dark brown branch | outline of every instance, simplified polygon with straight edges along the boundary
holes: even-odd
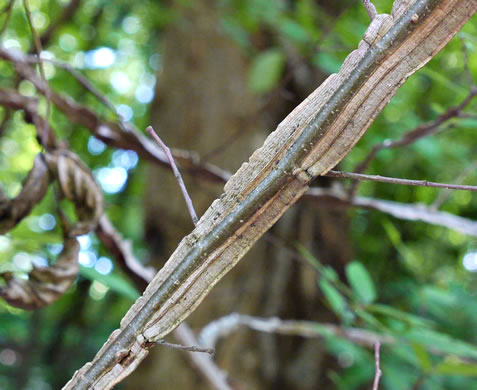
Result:
[[[458,105],[450,108],[432,121],[421,125],[410,131],[403,134],[401,138],[397,140],[386,140],[383,142],[375,145],[370,152],[362,162],[358,164],[354,170],[355,173],[361,173],[365,171],[371,162],[376,156],[378,152],[384,149],[390,149],[409,145],[424,137],[436,132],[443,123],[453,118],[458,117],[461,115],[463,109],[468,106],[473,99],[477,94],[477,88],[473,85],[470,91],[466,98]]]
[[[25,113],[25,118],[26,122],[32,122],[35,126],[39,136],[42,140],[46,135],[49,139],[45,143],[50,147],[54,145],[56,141],[55,140],[52,132],[48,132],[47,136],[43,131],[47,128],[46,121],[40,116],[37,110],[38,103],[37,99],[22,95],[14,90],[0,88],[0,104],[1,106],[15,110],[23,110]]]

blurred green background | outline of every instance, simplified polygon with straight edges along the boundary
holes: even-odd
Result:
[[[44,57],[64,61],[80,71],[115,105],[118,114],[142,130],[157,119],[157,110],[171,94],[187,94],[187,90],[160,84],[173,45],[167,42],[175,28],[184,28],[201,8],[214,9],[214,30],[240,55],[243,85],[261,107],[266,125],[255,129],[265,135],[329,74],[338,71],[343,60],[358,44],[370,20],[359,1],[281,0],[154,1],[92,0],[86,2],[59,0],[29,0],[34,27],[41,37],[54,23],[61,21],[44,47]],[[335,267],[332,258],[317,253],[298,237],[289,240],[310,261],[299,266],[313,279],[313,301],[328,313],[326,320],[346,326],[356,326],[397,337],[399,344],[381,347],[382,389],[477,389],[477,238],[421,222],[403,221],[373,210],[343,208],[349,251],[345,262]],[[42,311],[26,312],[9,306],[0,300],[0,389],[60,389],[77,369],[92,358],[140,293],[131,279],[117,268],[113,255],[103,248],[94,233],[81,237],[80,273],[74,286],[60,300]],[[352,171],[376,143],[399,136],[463,101],[470,91],[463,46],[467,47],[469,72],[477,78],[477,24],[474,17],[438,56],[406,82],[351,153],[340,165],[340,169]],[[149,205],[144,203],[144,194],[149,185],[150,163],[140,160],[134,151],[111,149],[83,128],[72,124],[55,106],[49,115],[53,130],[90,167],[104,192],[107,214],[122,235],[131,241],[135,255],[145,264],[161,265],[151,257],[152,245],[145,221]],[[476,100],[466,108],[468,116],[451,119],[438,132],[407,147],[380,151],[366,172],[370,174],[475,185],[477,179],[476,150]],[[28,272],[33,265],[48,265],[61,250],[61,231],[57,222],[54,197],[51,189],[45,199],[13,230],[0,238],[0,271]],[[310,388],[320,383],[322,389],[370,389],[375,365],[373,352],[337,337],[325,336],[314,353],[322,356],[318,371],[302,375],[319,375]],[[0,139],[0,184],[9,197],[15,197],[40,148],[33,125],[26,122],[22,112],[8,112],[0,106],[0,120],[5,120]],[[433,204],[443,190],[365,182],[359,186],[359,195],[405,203]],[[90,107],[103,117],[115,120],[115,116],[90,95],[66,71],[45,62],[45,75],[53,89]],[[307,389],[306,385],[287,376],[286,362],[282,361],[280,377],[264,375],[257,366],[245,374],[226,367],[238,388]],[[35,52],[22,1],[16,0],[0,40],[3,47]],[[477,217],[477,197],[471,192],[456,191],[449,194],[439,209],[471,220]],[[41,111],[47,106],[30,82],[18,80],[10,63],[0,60],[0,88],[16,88],[26,96],[39,96]],[[288,312],[284,309],[275,314],[286,317],[321,321],[311,313]],[[374,1],[380,13],[389,13],[393,2],[389,0]],[[135,384],[123,383],[116,388],[152,388],[136,379]],[[180,370],[168,379],[171,389],[184,388],[174,381]],[[160,129],[166,140],[176,129],[169,127]],[[68,6],[75,8],[71,16],[60,21]],[[205,61],[193,69],[199,79]],[[298,337],[293,346],[297,352],[302,344]],[[193,178],[185,176],[189,186],[197,185]],[[7,20],[5,11],[0,17],[0,27]],[[302,367],[315,364],[303,357]],[[216,317],[200,318],[203,325]],[[8,4],[7,0],[0,0],[0,10]],[[170,147],[196,148],[171,143]],[[241,306],[228,308],[229,312],[239,311]],[[282,288],[293,289],[290,280]],[[248,156],[255,147],[242,151]],[[328,179],[317,184],[332,185]],[[184,116],[191,107],[183,106]],[[324,224],[335,224],[331,217]]]

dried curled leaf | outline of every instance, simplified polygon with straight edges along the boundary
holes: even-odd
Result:
[[[101,190],[92,175],[90,170],[86,166],[74,153],[66,150],[59,150],[52,152],[45,153],[46,160],[51,172],[59,182],[60,186],[61,194],[74,203],[78,218],[78,222],[68,230],[68,237],[74,237],[85,234],[95,229],[103,212],[103,198]]]
[[[0,234],[4,234],[16,226],[25,216],[29,214],[34,206],[42,200],[45,195],[48,188],[49,179],[48,170],[48,166],[42,154],[38,154],[35,158],[34,165],[24,182],[23,187],[19,195],[13,199],[9,199],[4,195],[0,196]]]
[[[56,301],[60,296],[64,294],[74,281],[79,270],[78,257],[80,246],[78,242],[75,238],[66,238],[63,249],[59,256],[58,260],[54,265],[47,267],[35,267],[29,274],[28,280],[20,279],[15,277],[10,273],[4,273],[0,275],[6,282],[6,287],[0,287],[0,296],[13,306],[28,310],[32,310],[41,308]]]

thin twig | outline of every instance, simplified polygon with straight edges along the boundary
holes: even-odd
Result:
[[[377,15],[377,11],[375,6],[372,4],[370,0],[362,0],[362,2],[366,10],[371,21],[372,22],[376,16]]]
[[[465,40],[461,35],[459,35],[462,45],[462,52],[464,59],[464,71],[468,84],[475,88],[475,83],[472,77],[472,74],[470,70],[469,63],[469,58],[468,51]]]
[[[49,62],[55,66],[63,69],[72,75],[78,82],[84,88],[99,100],[103,105],[109,109],[116,115],[118,115],[116,111],[113,104],[108,100],[106,96],[101,93],[91,82],[78,71],[69,64],[55,59],[41,58],[41,59],[36,56],[26,56],[27,61],[31,63]]]
[[[275,317],[262,318],[236,313],[232,313],[211,322],[202,329],[198,338],[202,345],[213,347],[218,343],[219,339],[227,336],[239,328],[244,326],[259,332],[299,336],[309,338],[318,338],[332,335],[343,338],[365,347],[372,347],[376,344],[393,344],[397,341],[394,337],[375,333],[364,329],[356,328],[345,328],[335,324],[325,323],[319,323],[311,321],[285,320]]]
[[[160,340],[156,342],[156,344],[165,346],[174,349],[182,350],[190,352],[195,352],[208,353],[209,355],[213,355],[216,351],[212,348],[204,348],[193,346],[186,346],[179,344],[170,343],[163,340]]]
[[[380,199],[357,196],[349,198],[343,190],[328,189],[315,187],[309,190],[304,196],[305,199],[314,201],[318,207],[337,207],[350,206],[376,210],[387,214],[399,219],[413,221],[422,221],[426,223],[451,229],[460,233],[472,236],[477,237],[477,221],[467,218],[462,217],[443,211],[434,210],[433,206],[429,206],[422,204],[410,204]]]
[[[42,146],[47,148],[47,143],[49,130],[49,126],[50,102],[51,98],[50,93],[50,88],[46,87],[47,83],[45,75],[43,63],[41,57],[42,49],[42,45],[34,27],[31,14],[28,3],[28,0],[23,0],[25,11],[27,18],[33,37],[37,54],[39,61],[39,69],[40,75],[45,86],[46,112],[45,124],[46,128],[42,132]]]
[[[375,377],[373,385],[373,390],[378,390],[379,385],[379,381],[382,374],[382,372],[380,368],[380,345],[381,345],[379,341],[378,340],[375,344],[375,352],[376,370]]]
[[[191,216],[194,225],[197,225],[198,219],[190,197],[188,193],[181,175],[177,167],[170,151],[170,150],[156,133],[152,127],[153,126],[148,126],[146,129],[156,141],[163,150],[169,160],[171,167],[180,187],[187,205],[188,210]]]
[[[367,156],[358,164],[354,170],[354,173],[361,173],[365,171],[371,162],[376,156],[379,151],[386,149],[390,149],[410,145],[424,137],[435,133],[443,123],[455,117],[461,116],[463,109],[470,104],[473,99],[477,94],[477,90],[473,86],[469,93],[462,102],[458,105],[450,108],[440,115],[434,120],[418,126],[414,129],[403,134],[400,139],[394,140],[386,140],[383,142],[375,145]]]
[[[202,353],[200,354],[189,352],[188,355],[191,362],[212,387],[217,390],[232,390],[228,380],[228,374],[217,366],[217,365],[214,361],[212,356]],[[187,324],[186,322],[182,322],[174,331],[174,336],[180,343],[192,345],[198,344],[195,334]]]
[[[8,4],[2,9],[0,10],[0,14],[5,14],[5,19],[3,24],[1,28],[0,29],[0,37],[2,36],[7,27],[11,14],[15,0],[10,0]]]
[[[477,186],[463,185],[450,184],[444,183],[432,182],[425,180],[413,180],[388,177],[377,175],[371,175],[354,173],[339,171],[330,171],[323,176],[331,177],[344,178],[356,180],[365,180],[402,185],[413,186],[440,188],[477,192]]]
[[[8,123],[11,118],[11,111],[7,108],[5,106],[4,111],[4,115],[0,124],[0,137],[4,134],[8,126]]]
[[[453,190],[447,189],[443,191],[442,191],[431,206],[430,208],[435,211],[439,209],[443,203],[447,201],[447,200],[450,196]],[[462,182],[469,176],[473,173],[477,167],[477,161],[474,161],[470,166],[466,167],[462,173],[457,177],[456,182],[456,183],[460,183]]]

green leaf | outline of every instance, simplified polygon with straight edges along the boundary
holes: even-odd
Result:
[[[429,355],[426,350],[421,344],[415,343],[411,343],[411,345],[419,361],[421,369],[425,372],[429,372],[432,366],[432,363],[430,359]]]
[[[133,285],[121,276],[117,274],[113,273],[106,275],[101,274],[96,271],[92,268],[80,266],[80,274],[84,277],[90,280],[100,282],[110,289],[116,292],[122,296],[128,298],[132,300],[136,300],[140,295]]]
[[[358,308],[354,310],[355,314],[369,325],[375,328],[384,330],[385,328],[375,317],[363,309]]]
[[[275,87],[280,79],[284,69],[285,63],[285,55],[280,49],[270,49],[269,50],[262,52],[256,56],[251,65],[248,80],[248,86],[253,92],[258,94],[267,93]]]
[[[309,262],[312,267],[313,267],[319,272],[323,274],[325,273],[325,267],[321,264],[317,258],[312,255],[310,251],[301,244],[300,243],[296,243],[295,245],[300,254]]]
[[[445,361],[437,366],[435,369],[435,373],[446,375],[472,376],[477,376],[477,364],[474,364],[460,361],[459,359],[455,361]]]
[[[334,282],[339,280],[339,277],[336,271],[330,266],[324,266],[322,274],[327,280]]]
[[[354,261],[347,265],[345,270],[347,278],[354,292],[360,301],[365,304],[370,304],[376,300],[376,290],[374,284],[370,275],[366,269],[363,264],[357,261]]]
[[[407,313],[401,310],[396,309],[390,306],[379,304],[371,304],[366,307],[367,310],[374,313],[379,314],[396,319],[409,324],[413,326],[425,327],[431,326],[434,324],[428,320],[418,316]]]
[[[464,357],[477,359],[477,347],[473,345],[454,338],[446,334],[434,331],[434,330],[419,328],[415,328],[406,333],[405,338],[412,342],[425,346],[432,350],[460,356],[460,357]]]
[[[342,62],[335,57],[325,52],[320,52],[315,55],[312,59],[313,64],[324,71],[328,73],[336,73],[341,69]]]
[[[333,311],[341,317],[345,318],[349,315],[348,312],[347,304],[345,299],[335,287],[333,287],[329,281],[323,278],[319,282],[319,286],[323,293],[327,301],[330,305]]]
[[[298,42],[306,42],[309,38],[309,36],[306,30],[299,24],[292,20],[284,20],[280,27],[283,33],[290,38]]]

